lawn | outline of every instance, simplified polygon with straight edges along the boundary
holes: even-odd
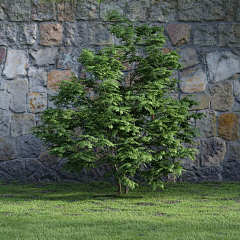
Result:
[[[124,196],[115,196],[115,188],[106,183],[78,184],[24,184],[16,183],[0,185],[0,239],[9,240],[62,239],[81,239],[87,240],[122,239],[172,240],[176,239],[185,240],[202,239],[206,240],[213,239],[240,239],[240,184],[236,182],[226,183],[212,182],[198,184],[182,183],[167,183],[164,190],[152,191],[150,187],[142,186]]]

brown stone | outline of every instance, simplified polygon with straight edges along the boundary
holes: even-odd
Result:
[[[50,24],[46,23],[40,25],[40,44],[46,46],[56,45],[60,45],[62,40],[63,34],[63,29],[61,25],[57,23],[58,24]]]
[[[28,111],[34,113],[38,113],[43,111],[47,106],[47,94],[45,93],[29,93],[27,97]]]
[[[70,22],[74,22],[75,12],[72,8],[74,7],[70,5],[72,4],[71,3],[63,2],[65,3],[60,3],[57,5],[58,13],[58,20],[64,22],[62,21]]]
[[[181,91],[187,93],[192,93],[205,91],[207,78],[206,74],[202,69],[201,67],[195,67],[195,68],[184,70],[180,72],[180,81],[181,79],[180,85]]]
[[[231,113],[225,113],[227,114],[223,114],[219,117],[218,118],[219,123],[218,128],[218,132],[219,136],[227,140],[229,140],[234,141],[239,139],[239,117],[237,114]]]
[[[187,43],[190,39],[191,26],[190,26],[186,24],[169,24],[167,27],[167,31],[171,40],[173,44],[178,46],[185,43],[186,41]]]
[[[0,64],[2,64],[3,60],[4,62],[6,52],[6,48],[2,47],[0,49]]]
[[[196,95],[191,95],[191,97],[190,98],[195,101],[198,101],[199,103],[199,105],[194,105],[189,109],[192,110],[199,110],[208,109],[210,106],[210,96],[207,94],[200,94]],[[181,97],[181,99],[186,97],[189,95],[185,94],[182,94]]]
[[[50,89],[56,90],[60,87],[55,85],[63,80],[66,80],[71,81],[69,80],[71,79],[67,78],[72,76],[72,71],[68,70],[63,71],[53,70],[49,72],[48,77],[47,84],[47,88]]]
[[[215,138],[210,138],[202,141],[201,161],[201,165],[204,166],[209,166],[218,165],[223,161],[227,151],[227,149],[225,141],[218,137],[213,137]]]
[[[232,83],[228,82],[221,82],[219,83],[218,83],[209,88],[211,93],[211,108],[215,110],[226,111],[233,109],[234,100],[233,91],[233,87]]]

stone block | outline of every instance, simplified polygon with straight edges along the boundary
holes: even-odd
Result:
[[[49,154],[48,151],[43,152],[39,157],[39,161],[40,160],[42,164],[53,169],[55,169],[60,161],[61,160],[58,156],[52,155]]]
[[[86,22],[83,22],[79,23],[65,23],[65,26],[66,36],[63,41],[65,46],[72,46],[77,47],[81,46],[82,47],[86,46],[87,40],[87,34],[88,36],[87,29],[88,29],[87,24]]]
[[[190,38],[191,26],[186,24],[169,24],[167,27],[167,31],[173,45],[174,45],[178,46],[190,41]]]
[[[240,179],[240,173],[239,175],[240,169],[240,161],[235,161],[233,162],[228,162],[223,165],[223,181],[238,181],[239,183]]]
[[[113,42],[113,38],[108,29],[106,25],[105,24],[97,23],[93,23],[95,24],[90,23],[88,27],[89,34],[88,38],[88,42],[93,45],[97,45],[99,46],[112,44]]]
[[[58,50],[57,48],[43,48],[45,49],[40,49],[36,51],[32,50],[30,50],[30,54],[33,58],[36,65],[41,66],[43,66],[54,65],[56,61]]]
[[[225,157],[227,150],[226,144],[225,141],[218,137],[215,137],[203,140],[202,141],[201,160],[201,165],[205,167],[209,167],[214,165],[218,165],[222,163]]]
[[[5,172],[0,170],[0,180],[4,181],[5,182],[11,182],[16,181],[16,179]]]
[[[128,20],[131,21],[135,21],[137,20],[142,21],[146,21],[147,17],[147,12],[150,6],[150,0],[134,0],[127,2],[127,13],[126,15]]]
[[[217,38],[217,30],[216,26],[208,25],[200,25],[194,30],[193,37],[193,44],[199,46],[205,47],[206,46],[214,46],[218,45]]]
[[[17,27],[16,23],[2,22],[1,21],[0,28],[0,45],[8,46],[8,44],[14,45],[15,43],[16,45],[17,37]]]
[[[39,28],[40,30],[40,44],[46,46],[50,46],[55,45],[59,46],[61,44],[63,36],[63,29],[61,25],[59,23],[53,24],[43,23],[45,24],[41,24]]]
[[[42,165],[40,161],[34,158],[30,158],[25,160],[26,172],[26,176],[29,177],[31,175],[41,167]]]
[[[8,110],[9,109],[10,101],[10,97],[9,93],[8,93],[5,91],[0,91],[0,109]]]
[[[47,71],[42,68],[30,67],[28,72],[29,80],[29,90],[32,92],[46,92],[47,82]]]
[[[34,135],[25,135],[18,137],[17,141],[18,145],[18,156],[22,158],[30,158],[37,157],[40,155],[42,147],[42,143],[40,139],[35,137]]]
[[[120,1],[116,0],[109,1],[109,0],[108,1],[104,1],[100,3],[100,17],[103,21],[107,21],[107,19],[106,15],[109,10],[114,10],[121,14],[122,15],[124,15],[125,2],[121,0]]]
[[[6,111],[0,110],[0,135],[1,137],[5,137],[10,135],[10,122],[11,116],[10,112]]]
[[[202,17],[202,0],[193,0],[189,1],[183,0],[178,0],[178,21],[185,21],[183,22],[190,21],[201,21]]]
[[[46,109],[47,105],[47,94],[45,93],[34,93],[32,92],[27,95],[27,106],[28,112],[36,113],[40,113],[41,112],[45,109]]]
[[[236,161],[240,161],[240,145],[239,143],[231,142],[229,144],[228,153],[228,157],[227,161],[230,162]]]
[[[52,1],[44,1],[44,2],[40,0],[33,0],[32,13],[32,19],[36,21],[47,21],[56,20],[56,10],[55,3]]]
[[[183,163],[182,164],[183,168],[189,170],[195,170],[199,168],[200,162],[200,140],[193,140],[195,141],[191,144],[187,143],[185,143],[182,145],[186,148],[192,148],[197,150],[197,152],[196,152],[194,161],[187,157],[187,158],[179,160]]]
[[[220,82],[215,84],[209,88],[211,95],[211,108],[215,110],[223,111],[227,111],[233,109],[234,100],[233,91],[233,86],[231,82]]]
[[[12,141],[8,141],[6,140],[1,137],[0,138],[0,161],[6,161],[14,159],[17,157],[15,150],[15,147]],[[1,117],[0,120],[1,121]],[[1,122],[0,123],[1,126]]]
[[[221,137],[227,140],[234,141],[239,139],[239,117],[237,114],[231,113],[225,113],[227,114],[223,114],[219,117],[218,118],[219,125],[218,126],[218,133],[219,137]]]
[[[184,48],[186,49],[181,49],[179,53],[179,54],[181,57],[179,62],[180,62],[183,67],[184,68],[188,68],[193,66],[199,64],[199,60],[196,50],[191,48]]]
[[[58,52],[57,59],[57,68],[63,69],[65,70],[69,70],[73,67],[71,67],[72,63],[74,64],[73,56],[72,55],[72,50],[74,49],[70,48],[68,48],[61,47]],[[76,61],[75,64],[77,63]]]
[[[228,22],[232,22],[237,20],[238,22],[238,14],[240,7],[240,2],[237,0],[227,0],[229,1],[225,2],[225,20]]]
[[[65,2],[63,3],[59,3],[57,4],[58,16],[58,21],[65,22],[74,22],[75,18],[75,12],[74,8],[75,6],[71,5],[74,3]]]
[[[72,75],[72,72],[69,70],[61,71],[55,70],[53,70],[49,72],[47,82],[47,88],[50,89],[56,90],[60,87],[55,85],[63,80],[67,80],[70,81],[69,77],[73,76]]]
[[[178,181],[181,182],[185,182],[196,183],[198,182],[198,178],[195,173],[196,172],[190,171],[186,171],[188,172],[182,172],[182,175],[179,177]]]
[[[25,162],[21,160],[12,160],[8,161],[0,162],[0,171],[3,171],[11,176],[13,176],[17,181],[24,182],[26,181],[26,173]]]
[[[150,13],[150,21],[157,22],[175,22],[176,18],[176,2],[174,1],[161,1],[151,0]]]
[[[81,0],[83,1],[78,1],[77,5],[76,14],[76,19],[85,20],[98,20],[99,18],[99,3],[95,0]]]
[[[31,128],[36,126],[36,120],[34,115],[26,114],[13,114],[12,118],[11,119],[11,135],[13,138],[18,137],[24,135],[30,134],[31,132]]]
[[[5,20],[6,19],[6,15],[4,11],[5,7],[4,9],[4,6],[0,6],[0,21]]]
[[[240,24],[221,24],[219,27],[219,43],[220,47],[240,47]]]
[[[193,93],[205,91],[207,80],[207,76],[206,74],[201,67],[195,67],[195,68],[184,70],[180,72],[180,80],[181,80],[180,84],[180,88],[182,92],[187,93]]]
[[[36,42],[37,36],[37,26],[34,22],[33,24],[25,24],[21,25],[20,30],[20,42],[21,44],[32,45]]]
[[[215,181],[222,181],[222,173],[223,171],[222,166],[221,166],[215,165],[217,166],[206,167],[208,168],[203,168],[197,172],[196,173],[197,179],[198,177],[198,182],[203,182],[208,181],[206,182]]]
[[[6,53],[6,48],[2,47],[0,47],[0,64],[2,64],[4,62]]]
[[[240,72],[240,58],[236,55],[233,53],[229,51],[223,51],[219,52],[214,52],[208,53],[206,58],[208,66],[209,71],[210,79],[213,82],[218,82],[224,80],[225,80]]]
[[[192,110],[201,110],[210,108],[210,97],[209,95],[204,93],[204,94],[191,95],[191,97],[190,98],[195,101],[198,101],[199,103],[199,105],[194,105],[189,109]],[[181,99],[186,97],[190,95],[184,94],[182,94],[181,97]]]
[[[217,136],[216,121],[216,115],[215,111],[209,110],[204,110],[200,112],[206,115],[206,116],[201,119],[197,119],[196,122],[196,127],[200,133],[201,137],[213,137]]]
[[[203,0],[203,19],[206,20],[210,21],[219,20],[224,20],[225,16],[225,2],[221,0],[207,1],[209,0]]]
[[[11,50],[9,49],[7,53],[7,59],[6,57],[5,67],[3,71],[3,74],[7,77],[5,78],[12,79],[16,78],[19,76],[25,76],[27,72],[26,73],[26,69],[28,66],[28,57],[26,51],[20,50]]]
[[[28,91],[28,83],[26,79],[16,79],[18,80],[14,80],[7,83],[7,91],[11,93],[10,98],[10,108],[13,112],[17,113],[21,113],[26,111],[26,95]]]
[[[30,12],[31,6],[31,1],[22,0],[14,1],[8,0],[7,3],[7,11],[10,21],[29,21],[30,19],[30,18],[31,10]]]

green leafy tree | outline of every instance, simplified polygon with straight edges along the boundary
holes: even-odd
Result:
[[[191,143],[193,137],[197,136],[197,131],[189,122],[191,118],[197,119],[201,118],[201,114],[189,113],[188,111],[191,106],[198,103],[188,98],[178,100],[171,97],[170,93],[177,90],[179,80],[170,78],[175,69],[180,69],[179,56],[175,50],[165,54],[162,49],[165,42],[162,27],[130,22],[123,17],[115,13],[110,13],[108,17],[112,23],[110,29],[111,33],[120,40],[121,44],[108,46],[97,52],[85,49],[78,59],[84,69],[82,73],[85,77],[76,78],[72,76],[71,81],[62,81],[56,95],[51,98],[57,108],[49,108],[44,111],[42,117],[42,124],[34,129],[34,133],[44,141],[49,147],[51,154],[57,155],[68,160],[65,167],[78,172],[84,168],[88,169],[107,163],[111,169],[110,173],[115,176],[118,194],[122,194],[124,185],[126,194],[129,188],[133,189],[138,184],[133,180],[137,172],[149,184],[156,188],[162,185],[161,177],[165,176],[170,173],[180,175],[182,171],[182,165],[174,159],[189,157],[193,160],[195,153],[195,149],[184,148],[182,143]],[[130,72],[126,72],[126,66],[133,66]]]

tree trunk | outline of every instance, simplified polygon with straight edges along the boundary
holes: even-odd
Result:
[[[125,186],[125,194],[128,194],[129,190],[129,186]]]
[[[122,189],[121,182],[119,179],[117,182],[117,191],[119,195],[122,195]]]

